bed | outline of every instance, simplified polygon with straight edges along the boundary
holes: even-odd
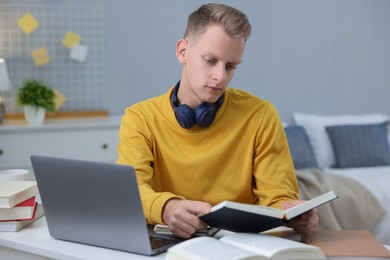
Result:
[[[298,179],[302,199],[307,199],[332,188],[340,197],[331,206],[320,206],[320,228],[327,229],[369,229],[382,243],[390,245],[390,151],[388,126],[389,116],[381,114],[345,115],[327,116],[299,113],[293,113],[294,124],[285,126],[285,130]]]

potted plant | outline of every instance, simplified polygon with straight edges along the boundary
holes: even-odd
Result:
[[[55,94],[53,90],[43,82],[34,79],[30,79],[23,82],[23,83],[17,94],[17,102],[19,106],[23,106],[25,118],[29,125],[41,125],[43,122],[45,117],[46,111],[51,111],[52,113],[55,109]]]

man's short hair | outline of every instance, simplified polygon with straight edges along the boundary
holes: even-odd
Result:
[[[231,37],[235,39],[242,38],[246,41],[249,37],[251,33],[251,26],[247,17],[244,13],[232,7],[226,5],[220,4],[213,3],[207,4],[201,6],[188,17],[187,27],[183,38],[189,38],[195,41],[199,37],[206,31],[208,25],[213,24],[221,26],[227,34]]]

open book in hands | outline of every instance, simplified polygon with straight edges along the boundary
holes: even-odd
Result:
[[[323,204],[338,198],[338,196],[332,191],[330,191],[321,195],[290,208],[282,210],[270,207],[246,204],[229,201],[225,201],[218,204],[212,208],[211,212],[200,216],[209,226],[215,227],[236,232],[250,232],[257,233],[283,225],[290,220],[302,214]]]
[[[268,235],[245,233],[235,233],[237,234],[227,235],[219,239],[208,237],[199,237],[187,240],[168,249],[166,259],[171,260],[176,259],[222,259],[226,260],[235,259],[300,259],[327,259],[320,248],[291,240]]]

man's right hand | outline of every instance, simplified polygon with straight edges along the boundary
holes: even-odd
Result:
[[[168,226],[171,232],[177,236],[183,238],[189,238],[199,229],[207,228],[207,223],[197,217],[203,214],[209,213],[211,209],[211,204],[199,201],[184,200],[178,199],[170,199],[165,205],[163,211],[163,219],[164,223]]]

